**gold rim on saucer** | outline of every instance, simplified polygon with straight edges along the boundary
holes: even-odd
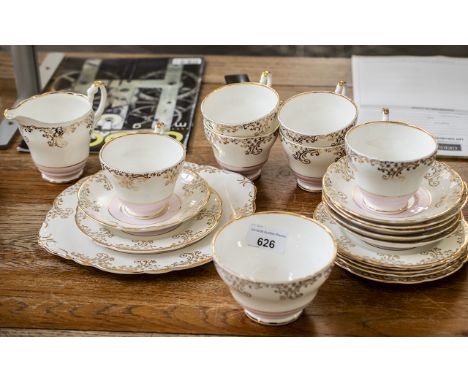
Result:
[[[335,207],[327,197],[323,193],[322,197],[322,201],[337,214],[341,216],[345,219],[362,228],[377,233],[392,234],[397,235],[411,233],[420,233],[432,230],[448,225],[451,221],[455,220],[458,214],[460,214],[463,208],[463,204],[458,205],[454,210],[443,217],[440,221],[430,222],[426,224],[422,224],[403,226],[393,226],[382,224],[376,224],[362,220],[356,217],[350,215],[346,212]]]
[[[346,157],[344,157],[339,160],[331,164],[324,175],[322,183],[323,189],[323,193],[334,206],[362,220],[377,224],[381,223],[390,225],[403,226],[424,222],[425,223],[436,220],[450,212],[459,202],[466,203],[466,195],[464,200],[462,199],[464,195],[465,185],[459,174],[447,165],[441,162],[435,161],[423,180],[432,188],[441,187],[440,182],[440,174],[447,173],[449,177],[447,182],[459,185],[459,189],[455,189],[457,198],[447,197],[447,194],[442,192],[442,197],[431,205],[442,207],[440,206],[444,203],[451,203],[442,210],[431,216],[425,216],[424,214],[427,210],[403,219],[392,218],[366,215],[352,210],[342,202],[352,199],[351,195],[347,195],[333,184],[330,176],[334,174],[348,183],[347,190],[352,190],[354,175]],[[432,191],[430,196],[433,197]],[[434,211],[434,208],[429,209]]]
[[[339,259],[334,263],[339,267],[346,270],[351,273],[359,277],[374,281],[383,283],[396,284],[416,284],[435,281],[445,278],[455,273],[462,268],[467,260],[467,256],[463,256],[460,262],[452,267],[448,267],[446,271],[436,275],[431,276],[424,276],[420,278],[407,278],[381,277],[376,277],[366,272],[359,272],[354,268],[341,263]]]
[[[387,234],[381,234],[370,232],[354,226],[352,222],[348,222],[336,213],[324,202],[325,207],[332,218],[336,220],[339,225],[345,228],[358,236],[375,240],[379,240],[390,243],[419,243],[432,241],[450,235],[456,228],[462,218],[462,214],[460,212],[455,220],[441,230],[439,230],[434,233],[423,235],[425,234],[412,235],[398,236]]]
[[[161,253],[186,247],[202,239],[212,232],[219,222],[222,214],[222,200],[217,192],[211,189],[210,199],[206,207],[197,215],[171,231],[160,235],[142,235],[128,234],[124,232],[116,232],[100,226],[93,227],[86,223],[86,219],[90,219],[91,223],[95,221],[77,207],[75,215],[75,221],[76,225],[80,231],[101,246],[112,249],[116,251],[128,253]],[[129,243],[123,244],[111,243],[119,239]],[[193,227],[200,223],[200,227]],[[164,239],[169,242],[164,244]]]
[[[200,193],[205,194],[200,202],[195,205],[189,214],[183,214],[181,218],[173,220],[165,221],[155,224],[150,224],[143,226],[137,226],[123,222],[115,218],[109,212],[109,220],[103,220],[102,216],[96,216],[100,212],[95,208],[106,208],[106,206],[98,206],[95,201],[89,200],[90,191],[86,188],[91,181],[102,183],[105,190],[111,192],[112,186],[105,176],[105,174],[101,171],[87,178],[81,185],[78,191],[78,207],[91,218],[100,224],[108,228],[135,233],[142,233],[166,229],[179,225],[197,215],[207,204],[210,196],[210,188],[205,180],[194,171],[187,169],[185,165],[181,172],[190,173],[195,180],[192,183],[194,187],[203,189]],[[182,186],[182,191],[185,195],[185,186]]]
[[[100,247],[86,237],[76,228],[73,214],[77,205],[77,192],[80,186],[87,178],[83,178],[73,185],[65,189],[55,200],[45,219],[39,232],[38,244],[47,252],[81,265],[93,267],[106,272],[120,274],[162,274],[201,266],[212,261],[210,246],[210,241],[207,237],[189,247],[160,254],[127,254]],[[224,201],[230,200],[230,205],[224,207],[221,219],[229,219],[229,216],[240,216],[244,214],[252,214],[255,210],[255,203],[256,189],[254,183],[240,175],[209,166],[187,163],[188,168],[201,174],[211,187],[219,193]]]
[[[352,248],[361,248],[362,250],[371,251],[369,248],[365,248],[357,241],[350,238],[343,232],[339,235],[334,232],[338,245],[338,252],[342,255],[359,262],[387,269],[395,269],[399,270],[404,269],[424,269],[428,267],[443,264],[449,262],[458,256],[461,250],[466,250],[468,242],[468,225],[466,221],[462,220],[458,228],[454,233],[435,244],[421,249],[397,251],[381,251],[376,248],[371,253],[380,254],[382,259],[378,260],[360,255],[351,252]],[[321,202],[314,211],[313,217],[324,224],[333,231],[337,231],[330,228],[330,225],[335,226],[340,230],[344,229],[329,216]],[[413,257],[417,254],[427,256],[427,260],[420,260],[416,263],[403,263],[400,256],[409,256]],[[457,240],[452,245],[457,247],[452,249],[444,249],[439,246],[450,239]],[[411,252],[411,254],[405,253],[407,251]]]
[[[450,262],[437,266],[431,266],[426,269],[416,270],[411,269],[407,270],[378,269],[375,267],[360,263],[346,257],[340,254],[338,256],[341,262],[359,271],[365,272],[373,274],[377,277],[383,276],[384,277],[390,276],[391,277],[419,277],[430,276],[441,272],[454,265],[458,264],[462,259],[465,255],[466,252],[460,251],[459,256]]]

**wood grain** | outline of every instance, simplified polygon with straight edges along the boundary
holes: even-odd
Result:
[[[258,325],[247,319],[217,274],[212,264],[189,270],[162,275],[114,275],[58,258],[40,249],[36,243],[38,230],[55,197],[67,186],[50,184],[42,181],[28,154],[17,153],[15,143],[11,148],[0,152],[0,329],[0,335],[123,335],[136,334],[181,335],[360,336],[468,335],[468,272],[466,267],[447,279],[419,286],[391,286],[363,280],[336,268],[313,302],[298,321],[285,327],[267,327]],[[337,80],[343,78],[350,81],[350,60],[341,59],[222,57],[208,56],[206,72],[200,99],[221,84],[225,73],[247,72],[254,78],[266,67],[273,71],[275,86],[283,99],[306,89],[332,89]],[[280,146],[277,141],[260,179],[256,183],[258,189],[257,210],[284,209],[311,216],[321,197],[298,189]],[[215,165],[214,157],[202,131],[201,116],[197,111],[193,133],[188,149],[187,159],[197,163]],[[14,83],[7,56],[4,52],[0,57],[0,110],[10,105],[15,100]],[[466,179],[468,175],[467,161],[450,159],[449,163]],[[92,174],[99,169],[98,157],[90,156],[84,175]]]

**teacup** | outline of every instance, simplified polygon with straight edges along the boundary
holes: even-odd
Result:
[[[410,204],[410,200],[419,188],[424,176],[435,161],[437,150],[437,143],[433,136],[424,129],[401,122],[388,121],[388,110],[384,109],[383,121],[365,123],[354,127],[347,132],[345,139],[345,146],[350,165],[354,171],[355,181],[363,194],[366,205],[371,209],[382,212],[396,212],[406,210]]]
[[[268,134],[259,136],[245,138],[243,137],[234,137],[223,135],[213,131],[208,126],[204,126],[204,131],[207,139],[211,144],[215,158],[220,166],[224,169],[242,174],[252,180],[256,180],[261,174],[262,168],[268,159],[270,151],[278,135],[278,127]]]
[[[203,101],[201,105],[201,110],[203,117],[203,122],[205,126],[217,133],[234,137],[248,137],[265,135],[275,130],[277,126],[277,113],[280,101],[278,93],[271,86],[271,74],[268,72],[263,72],[259,83],[253,82],[246,82],[230,84],[220,87],[209,94]]]
[[[298,94],[288,99],[281,107],[278,113],[278,120],[280,124],[280,129],[282,133],[288,140],[301,145],[309,147],[325,147],[339,145],[343,144],[345,134],[356,122],[358,114],[358,110],[356,104],[349,98],[345,96],[346,88],[346,83],[340,80],[334,92],[312,91]]]
[[[337,250],[335,239],[328,229],[315,220],[294,213],[278,211],[270,211],[258,213],[229,222],[217,232],[213,239],[212,250],[214,263],[218,273],[229,288],[233,297],[243,308],[248,317],[257,322],[270,325],[282,325],[293,321],[299,317],[303,310],[315,297],[319,288],[327,279],[332,269]]]
[[[345,150],[343,144],[335,146],[321,147],[309,147],[298,144],[291,141],[280,132],[280,138],[284,150],[287,156],[289,165],[297,179],[297,183],[300,188],[309,192],[317,192],[322,190],[322,178],[330,164],[336,161],[345,155]]]
[[[28,98],[12,108],[4,110],[5,119],[18,121],[19,129],[30,150],[31,156],[43,179],[55,183],[62,183],[71,181],[81,176],[89,154],[90,135],[95,124],[99,119],[105,107],[107,94],[104,84],[97,80],[88,90],[87,95],[64,91],[50,92]],[[99,89],[102,93],[98,109],[94,112],[92,108],[94,96]]]
[[[124,212],[132,216],[143,219],[153,218],[165,212],[170,199],[173,194],[176,181],[182,169],[185,157],[185,150],[182,144],[176,140],[164,134],[150,133],[132,133],[115,138],[104,145],[100,151],[99,156],[103,171],[116,191],[116,195],[122,204]]]

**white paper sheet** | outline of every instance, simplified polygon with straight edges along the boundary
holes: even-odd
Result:
[[[400,57],[374,57],[352,56],[353,92],[355,101],[360,107],[358,122],[381,120],[381,107],[388,107],[390,111],[390,120],[402,121],[425,128],[437,137],[439,144],[439,156],[447,156],[468,157],[468,59],[461,58],[435,57],[414,57],[410,56]]]

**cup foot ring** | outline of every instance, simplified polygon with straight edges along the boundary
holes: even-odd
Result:
[[[83,173],[87,158],[86,159],[76,164],[70,166],[62,167],[53,167],[43,166],[36,163],[36,166],[40,172],[43,179],[48,182],[53,183],[67,183],[75,180],[81,177]]]
[[[180,210],[181,206],[181,201],[177,195],[173,194],[169,199],[168,203],[168,207],[164,209],[164,213],[159,215],[156,217],[148,219],[149,218],[139,218],[135,216],[127,214],[123,209],[124,205],[116,195],[112,198],[108,206],[108,211],[111,216],[117,220],[124,222],[124,223],[142,227],[146,227],[154,224],[161,223],[171,218]],[[160,234],[164,233],[160,230],[156,231],[152,231],[150,234]],[[174,227],[170,229],[176,229]]]
[[[263,167],[266,162],[266,161],[261,163],[254,166],[246,167],[241,167],[228,165],[219,160],[217,157],[215,157],[219,165],[224,169],[229,171],[238,173],[244,176],[250,180],[253,181],[257,180],[260,178]]]
[[[289,312],[283,315],[279,314],[269,314],[267,313],[263,314],[260,312],[252,312],[247,309],[243,309],[247,317],[258,324],[272,326],[279,326],[286,325],[295,321],[300,317],[303,312],[302,308],[291,315]]]
[[[322,186],[321,182],[315,183],[307,182],[298,178],[297,181],[297,183],[298,187],[305,191],[310,192],[321,192],[322,190]]]
[[[244,176],[246,176],[249,180],[254,181],[258,180],[261,176],[262,169],[259,169],[258,171],[253,174],[248,174],[250,175],[245,174]]]

